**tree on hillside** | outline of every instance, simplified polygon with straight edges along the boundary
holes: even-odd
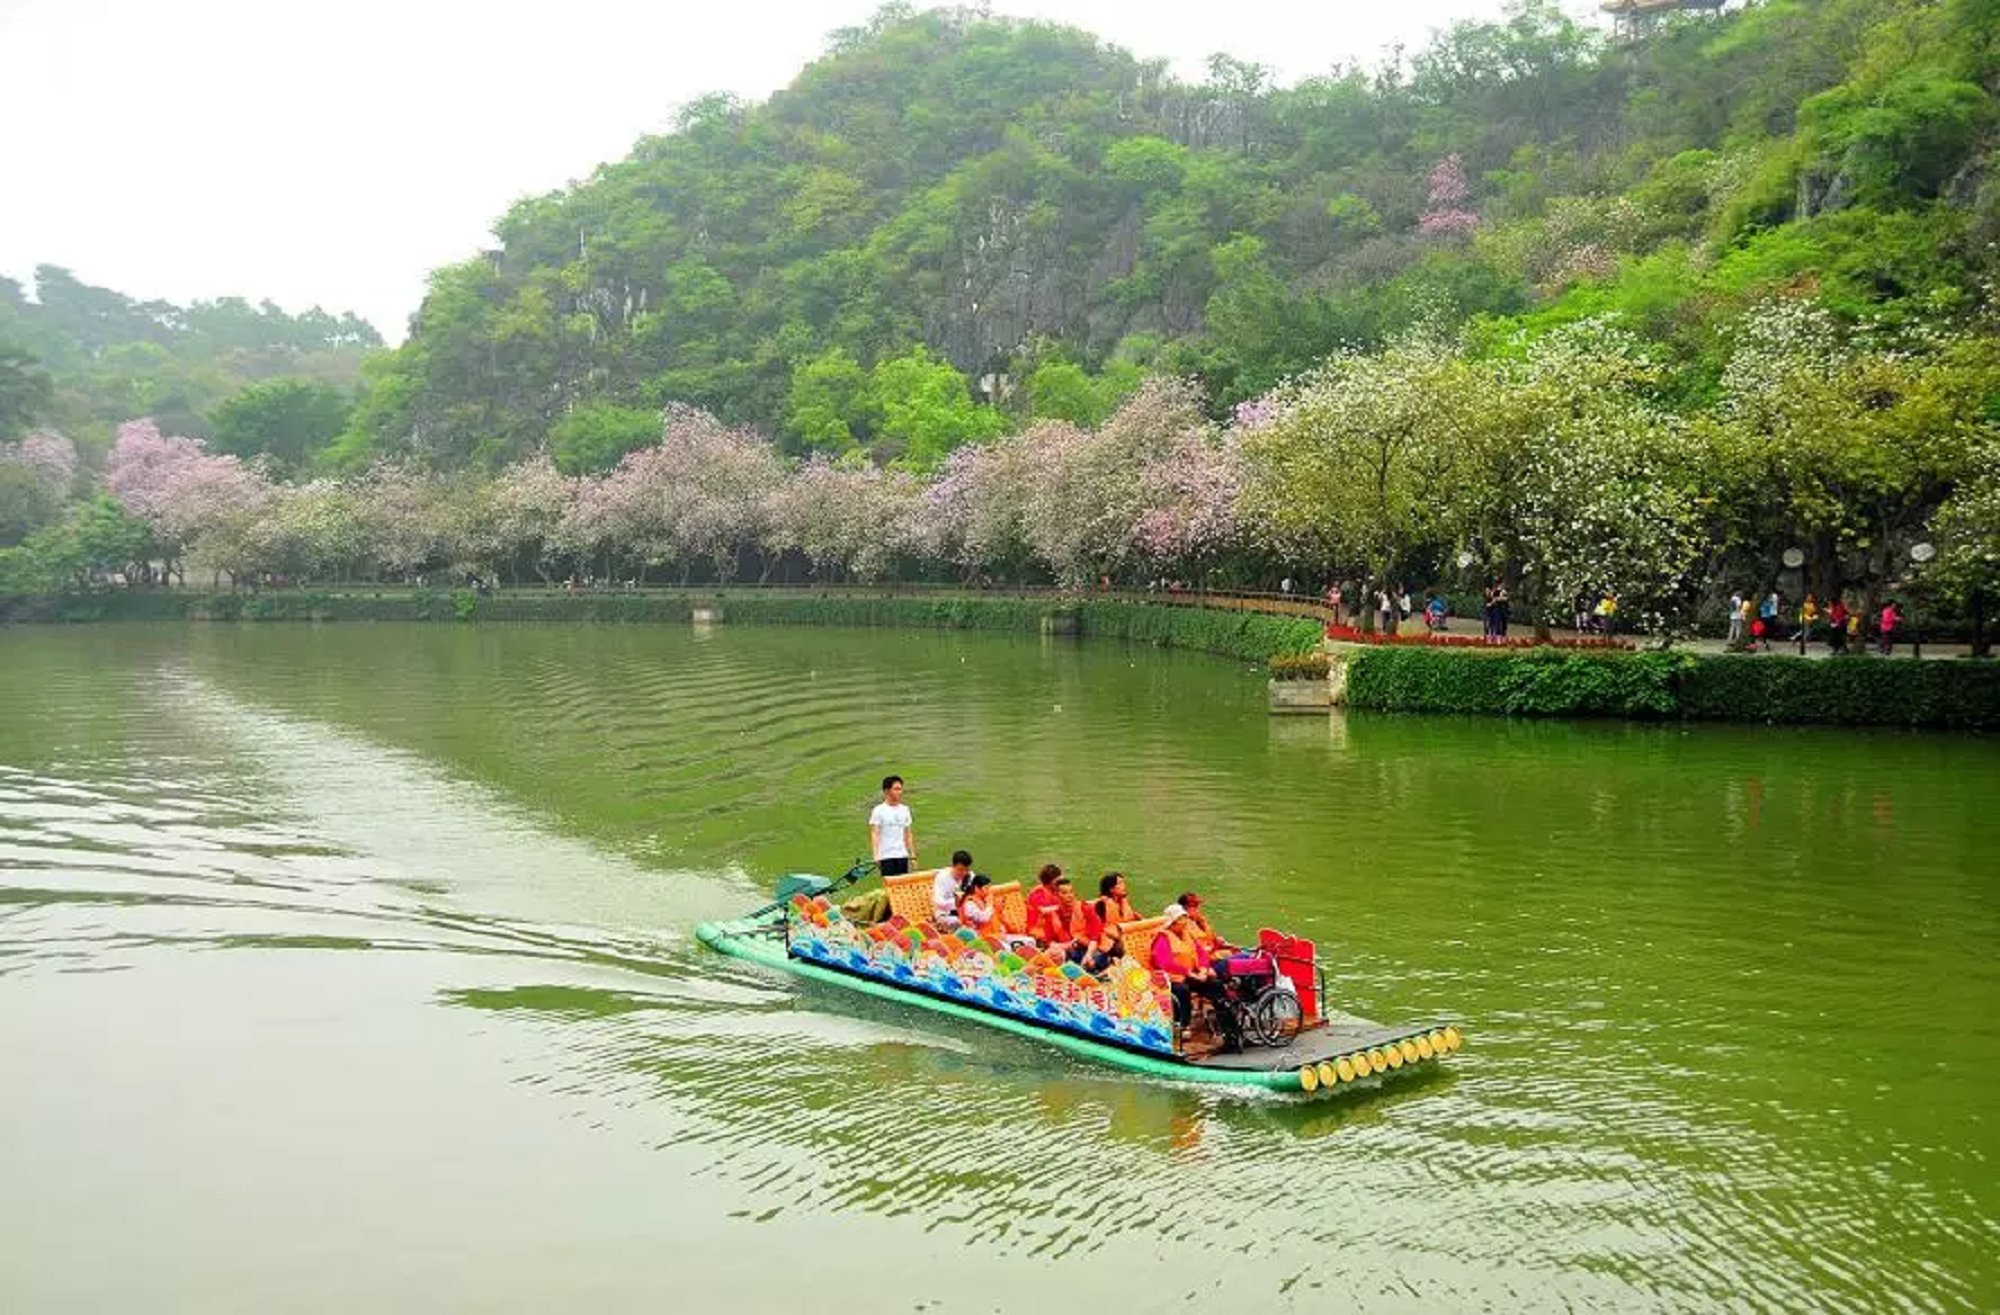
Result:
[[[550,431],[548,449],[557,469],[566,474],[596,474],[613,468],[628,453],[658,441],[662,420],[658,410],[624,406],[604,400],[581,405],[564,416]]]
[[[990,439],[998,435],[1006,423],[1000,413],[973,400],[964,374],[918,345],[905,354],[878,363],[870,374],[868,401],[880,415],[873,439],[877,458],[920,471],[933,470],[949,452],[965,443]]]
[[[23,433],[47,412],[53,397],[52,381],[34,357],[19,349],[0,343],[0,440],[13,438]]]
[[[276,474],[287,477],[302,473],[345,430],[351,410],[347,397],[337,390],[305,379],[278,379],[250,385],[220,405],[213,415],[215,450],[247,459],[266,458]]]

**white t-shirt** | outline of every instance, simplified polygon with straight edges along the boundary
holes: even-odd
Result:
[[[875,855],[877,859],[910,857],[906,841],[906,833],[912,823],[911,810],[907,804],[892,805],[884,802],[876,805],[869,816],[870,826],[879,829],[879,847]]]
[[[953,867],[940,868],[934,878],[932,903],[934,917],[940,924],[951,925],[957,921],[958,905],[958,879]]]

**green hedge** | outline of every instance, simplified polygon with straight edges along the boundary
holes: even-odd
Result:
[[[1045,629],[1194,650],[1253,661],[1316,649],[1322,636],[1318,622],[1309,619],[1161,604],[1156,605],[1094,600],[1070,604],[1030,598],[759,594],[718,594],[723,620],[734,623],[801,624],[915,628],[1002,630],[1035,633]]]
[[[1259,662],[1278,655],[1311,651],[1320,643],[1320,626],[1310,619],[1180,606],[1101,601],[1067,603],[1045,598],[727,591],[576,593],[529,591],[478,595],[466,590],[217,592],[134,590],[64,596],[0,598],[0,621],[48,622],[188,620],[231,621],[354,621],[688,622],[696,606],[714,606],[728,623],[1071,633],[1190,649]]]
[[[688,621],[693,603],[684,595],[596,593],[477,594],[468,590],[334,592],[317,590],[217,593],[170,590],[136,590],[69,595],[0,597],[0,622],[187,621],[444,621],[471,620],[593,622]]]
[[[1813,660],[1766,655],[1705,657],[1682,680],[1679,687],[1681,714],[1691,718],[2000,729],[2000,663],[1962,659],[1889,661],[1859,656]]]
[[[854,594],[744,593],[720,592],[714,598],[723,620],[730,623],[811,625],[916,629],[961,629],[1036,632],[1042,628],[1042,619],[1056,610],[1046,601],[1008,597],[908,596]]]
[[[1889,661],[1861,658],[1811,660],[1770,655],[1701,657],[1674,653],[1566,653],[1551,649],[1500,651],[1370,647],[1350,655],[1347,694],[1350,706],[1391,711],[1838,723],[2000,729],[2000,665],[1959,660]]]
[[[1696,658],[1675,654],[1604,652],[1569,652],[1553,649],[1493,651],[1384,646],[1361,649],[1350,660],[1348,695],[1351,706],[1401,711],[1542,715],[1661,717],[1675,713],[1674,683],[1679,672]]]
[[[1137,604],[1107,601],[1086,601],[1075,608],[1083,634],[1201,651],[1261,663],[1277,655],[1307,653],[1321,646],[1323,632],[1319,621],[1308,618],[1174,605]]]

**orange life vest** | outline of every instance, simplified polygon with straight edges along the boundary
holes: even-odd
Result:
[[[1093,902],[1093,908],[1100,925],[1100,933],[1095,948],[1108,952],[1118,940],[1120,926],[1126,922],[1140,921],[1136,909],[1127,898],[1122,900],[1104,896]],[[1127,947],[1127,953],[1136,953],[1135,947]]]
[[[1201,953],[1199,945],[1192,935],[1178,930],[1187,923],[1184,919],[1172,928],[1163,929],[1156,935],[1166,939],[1173,964],[1167,971],[1173,981],[1182,980],[1201,966]]]

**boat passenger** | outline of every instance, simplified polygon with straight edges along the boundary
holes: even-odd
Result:
[[[1057,864],[1044,864],[1038,874],[1038,885],[1026,898],[1027,919],[1026,930],[1042,943],[1066,939],[1066,923],[1058,913],[1059,902],[1054,887],[1062,877],[1062,870]]]
[[[1095,948],[1110,959],[1119,957],[1126,951],[1120,940],[1120,927],[1125,923],[1139,920],[1139,914],[1130,901],[1124,873],[1114,871],[1105,873],[1100,882],[1100,897],[1091,905],[1100,925]]]
[[[1210,1001],[1214,1018],[1223,1035],[1225,1052],[1234,1053],[1241,1049],[1240,1034],[1222,982],[1210,966],[1208,956],[1195,934],[1185,908],[1178,903],[1168,905],[1162,914],[1166,922],[1155,935],[1151,949],[1151,965],[1169,978],[1175,1024],[1185,1028],[1192,1017],[1192,998],[1198,995]]]
[[[1067,878],[1061,878],[1056,885],[1063,915],[1068,927],[1068,944],[1065,955],[1091,974],[1100,973],[1112,963],[1115,955],[1099,948],[1103,931],[1102,924],[1091,903],[1079,900],[1072,884]]]
[[[953,853],[951,867],[939,869],[934,877],[931,903],[932,919],[942,929],[948,931],[957,929],[960,925],[959,907],[962,896],[973,880],[972,858],[968,851],[961,849]]]
[[[1194,934],[1212,961],[1232,952],[1236,947],[1231,945],[1215,931],[1202,909],[1202,900],[1196,892],[1182,892],[1175,901],[1184,909]]]
[[[1005,932],[999,921],[998,908],[990,894],[992,879],[984,874],[972,874],[958,908],[959,919],[963,925],[983,934],[990,932],[1009,948],[1015,948],[1023,944],[1033,946],[1033,938]]]

